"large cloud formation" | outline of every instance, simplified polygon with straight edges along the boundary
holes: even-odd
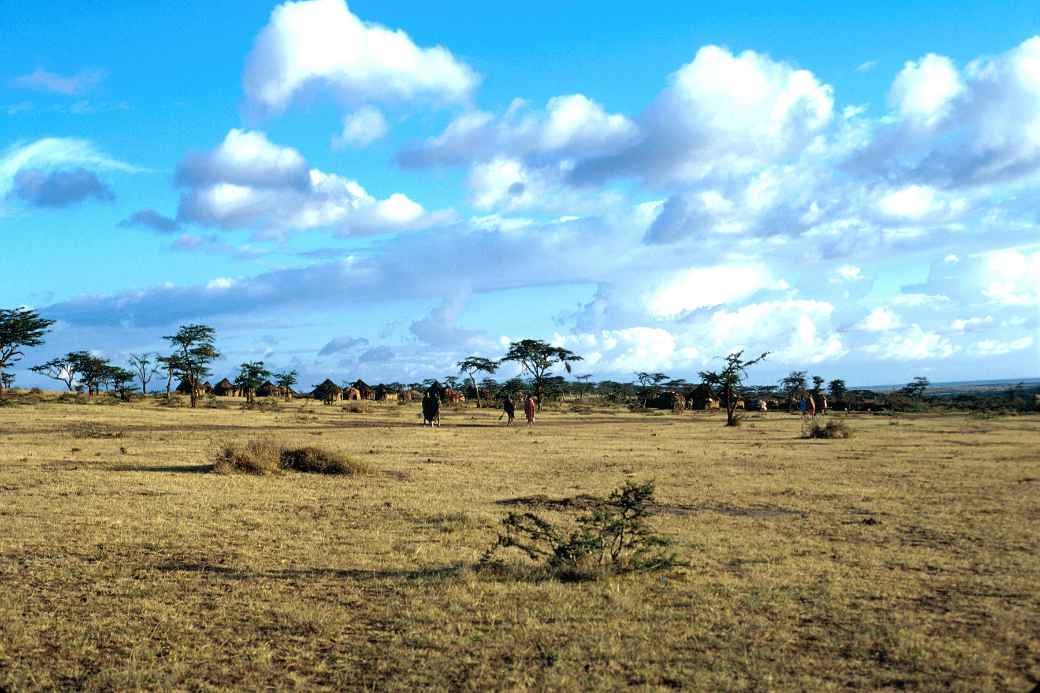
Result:
[[[419,47],[404,32],[365,22],[351,12],[344,0],[304,0],[283,3],[273,11],[268,24],[261,31],[247,60],[243,80],[246,97],[250,105],[262,113],[280,113],[296,101],[318,93],[327,93],[350,107],[376,102],[401,102],[421,98],[436,102],[465,102],[479,81],[475,72],[441,46]]]
[[[399,192],[381,200],[374,198],[356,181],[310,167],[297,150],[271,143],[262,132],[231,129],[221,144],[211,151],[189,154],[177,169],[177,181],[184,188],[178,210],[178,221],[222,228],[260,228],[269,236],[279,236],[289,231],[331,227],[344,234],[379,233],[417,229],[445,219],[445,214],[430,214],[421,205]]]
[[[495,295],[504,307],[495,318],[506,333],[546,337],[584,354],[589,372],[628,378],[632,370],[659,369],[690,375],[732,350],[771,351],[764,369],[848,367],[870,375],[879,363],[894,377],[957,362],[1038,363],[1038,222],[1032,205],[1040,156],[1040,38],[963,66],[933,53],[906,63],[891,82],[886,111],[876,116],[857,106],[838,107],[834,89],[808,70],[761,53],[706,46],[671,76],[641,112],[625,115],[580,93],[560,95],[534,106],[518,99],[499,112],[469,107],[476,79],[417,80],[407,60],[391,78],[381,50],[383,36],[408,37],[358,21],[339,0],[281,5],[257,42],[247,73],[273,60],[269,80],[257,71],[246,95],[269,112],[278,112],[311,92],[328,91],[350,106],[337,146],[360,146],[386,133],[386,119],[372,105],[417,98],[465,104],[443,131],[403,148],[397,161],[407,168],[458,167],[475,217],[431,212],[401,193],[378,199],[349,178],[315,169],[297,149],[272,142],[260,131],[232,129],[217,147],[185,156],[176,174],[181,197],[176,221],[144,210],[126,221],[169,232],[188,224],[257,230],[266,239],[305,229],[345,233],[392,232],[372,243],[343,250],[342,259],[189,286],[162,285],[108,296],[84,296],[51,305],[47,311],[69,326],[154,327],[194,319],[257,320],[270,315],[326,316],[350,297],[352,309],[376,317],[314,336],[312,368],[368,368],[393,378],[447,367],[470,351],[494,355],[506,336],[465,319],[477,296]],[[331,26],[345,21],[366,37],[343,55],[319,30],[312,47],[298,38],[316,17]],[[539,322],[517,292],[566,293],[569,307]],[[401,331],[382,333],[382,307],[393,304]],[[212,238],[199,244],[222,254],[235,250]]]

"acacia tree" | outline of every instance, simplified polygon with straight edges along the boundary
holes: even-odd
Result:
[[[0,309],[0,371],[4,371],[20,360],[24,355],[23,350],[28,347],[40,346],[44,343],[43,337],[54,321],[40,317],[37,311],[25,307],[12,309]],[[0,381],[0,393],[5,388]]]
[[[74,389],[74,385],[79,374],[80,365],[85,357],[90,356],[85,352],[71,352],[62,357],[57,357],[39,365],[33,366],[30,370],[50,378],[64,383],[70,392]]]
[[[110,385],[113,390],[117,393],[121,400],[126,402],[130,401],[130,391],[134,388],[138,376],[134,371],[115,366],[108,365],[104,370],[105,379]]]
[[[280,372],[274,374],[276,384],[283,392],[286,400],[291,399],[292,393],[292,388],[298,381],[298,374],[296,370],[289,370]]]
[[[179,359],[176,355],[168,356],[156,356],[157,367],[161,370],[167,373],[166,398],[169,399],[172,391],[172,383],[175,376],[179,370],[178,363]]]
[[[825,379],[817,375],[812,377],[813,387],[812,391],[814,395],[820,394],[822,390],[822,386],[825,381]]]
[[[510,344],[507,354],[502,358],[500,362],[513,361],[519,364],[522,370],[533,378],[536,397],[541,400],[546,379],[554,367],[562,364],[569,374],[572,368],[571,363],[583,360],[581,356],[561,347],[555,347],[541,340],[525,339]]]
[[[4,372],[0,372],[0,391],[10,389],[13,384],[15,377],[12,373]]]
[[[804,394],[807,388],[807,376],[806,371],[792,371],[790,374],[782,379],[779,384],[781,389],[789,400],[798,399]]]
[[[109,379],[111,366],[107,360],[90,354],[86,352],[78,352],[77,365],[80,383],[87,389],[88,397],[92,398],[100,391],[101,385]]]
[[[162,370],[164,365],[157,354],[147,352],[142,354],[130,353],[129,360],[140,381],[142,394],[147,394],[147,386],[153,376]]]
[[[717,371],[703,371],[699,373],[701,380],[706,384],[720,392],[725,399],[727,412],[727,426],[737,426],[737,419],[735,413],[737,393],[746,375],[746,370],[751,366],[763,361],[767,357],[769,352],[765,352],[755,359],[743,360],[743,350],[729,354],[725,359],[725,367]]]
[[[263,361],[249,362],[241,364],[239,372],[234,382],[245,394],[248,403],[252,403],[255,398],[255,391],[272,375],[271,371],[266,368]]]
[[[579,401],[583,401],[584,394],[589,390],[591,386],[589,382],[593,374],[583,374],[574,377],[577,382],[577,390],[579,398]]]
[[[191,324],[185,326],[181,326],[176,334],[162,337],[174,347],[173,361],[169,361],[171,372],[179,374],[190,385],[190,407],[195,408],[197,404],[199,381],[209,373],[209,364],[220,356],[214,345],[215,330],[210,326],[199,324]]]
[[[492,375],[496,372],[499,365],[498,362],[485,358],[475,356],[471,356],[457,363],[459,370],[467,374],[475,389],[478,409],[480,408],[480,389],[475,379],[476,372],[483,372]]]
[[[639,372],[635,374],[640,385],[641,406],[646,406],[647,401],[654,399],[657,395],[662,383],[668,380],[668,376],[660,372],[651,373],[645,372]]]
[[[913,379],[913,381],[905,386],[904,385],[903,391],[905,394],[913,399],[919,399],[931,384],[928,377],[918,376]]]
[[[845,399],[847,392],[847,387],[845,381],[842,379],[835,379],[830,382],[828,388],[832,399],[838,401],[842,401]]]

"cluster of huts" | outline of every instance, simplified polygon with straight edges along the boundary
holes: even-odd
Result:
[[[370,386],[360,379],[343,388],[327,378],[310,392],[298,392],[290,388],[280,387],[268,381],[257,388],[255,395],[259,397],[274,397],[286,399],[299,398],[313,398],[328,403],[339,401],[420,401],[423,393],[410,389],[394,389],[384,385]],[[217,397],[246,397],[245,390],[225,377],[214,385],[207,382],[198,385],[198,395],[211,395]],[[442,388],[441,399],[447,403],[465,402],[465,397],[460,392],[447,388]],[[179,394],[190,394],[191,386],[187,381],[182,381],[177,388]]]

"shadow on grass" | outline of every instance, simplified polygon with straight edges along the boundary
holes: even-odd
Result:
[[[314,567],[279,570],[268,570],[252,571],[228,566],[178,561],[171,561],[155,566],[156,570],[166,573],[195,573],[210,574],[232,580],[273,580],[307,578],[334,578],[361,581],[395,580],[406,581],[438,580],[450,578],[460,575],[467,567],[462,563],[413,569],[394,569],[378,570],[318,568]]]
[[[125,472],[177,473],[208,473],[213,471],[214,465],[210,464],[204,464],[202,465],[161,465],[157,466],[149,465],[121,465],[110,467],[110,471]]]

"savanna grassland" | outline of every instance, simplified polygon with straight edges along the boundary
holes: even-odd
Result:
[[[0,409],[0,689],[433,688],[660,688],[785,690],[874,689],[1029,690],[1040,677],[1040,416],[984,418],[957,415],[849,416],[852,439],[804,440],[798,416],[750,413],[740,428],[725,428],[720,414],[639,414],[595,405],[544,413],[535,427],[501,425],[495,410],[448,410],[438,431],[418,426],[418,405],[324,405],[311,401],[282,402],[267,411],[242,409],[240,400],[194,410],[147,401],[117,405],[63,403],[47,398]],[[563,499],[605,494],[629,480],[655,479],[659,514],[652,520],[687,566],[572,583],[477,568],[508,510],[529,509],[567,525],[579,512]],[[268,477],[210,472],[219,447],[260,437],[344,453],[368,472],[341,476],[292,473]],[[501,558],[523,564],[527,557],[506,551]]]

